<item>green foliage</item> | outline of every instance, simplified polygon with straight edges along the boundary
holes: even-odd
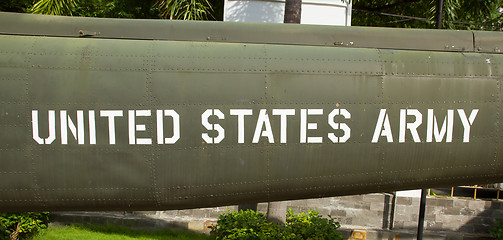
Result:
[[[141,19],[164,18],[190,20],[202,20],[212,16],[212,7],[211,0],[38,0],[31,9],[31,13],[54,15],[68,15],[92,17],[127,18],[137,18]]]
[[[157,2],[157,6],[163,18],[174,19],[192,20],[196,20],[207,19],[208,15],[211,15],[212,8],[210,2],[207,0],[161,0]]]
[[[40,14],[53,15],[72,15],[72,10],[75,8],[76,4],[75,0],[40,0],[34,4],[31,10],[32,13]]]
[[[503,23],[503,16],[500,11],[500,8],[503,7],[503,0],[459,0],[460,2],[459,12],[456,17],[456,21],[461,22],[466,22],[479,23],[482,25],[477,25],[465,23],[454,23],[457,25],[453,27],[455,28],[462,29],[464,26],[468,29],[493,30],[497,30],[501,31]]]
[[[322,218],[317,211],[311,211],[297,215],[290,209],[287,213],[286,225],[281,225],[276,223],[268,222],[264,214],[255,212],[250,210],[235,212],[230,212],[220,215],[216,226],[211,227],[211,234],[217,239],[244,239],[248,240],[271,239],[296,240],[311,239],[309,240],[336,239],[334,240],[343,239],[337,230],[341,225],[335,219],[329,216],[329,219]]]
[[[159,11],[154,7],[155,1],[153,0],[86,0],[79,0],[79,2],[74,10],[73,15],[91,17],[123,18],[129,18],[146,19],[159,18]]]
[[[32,0],[3,0],[1,1],[0,2],[0,11],[13,12],[17,12],[24,13],[29,12],[32,5]]]
[[[330,215],[328,219],[320,217],[319,212],[313,210],[309,210],[307,214],[304,212],[298,215],[295,215],[292,209],[289,209],[287,213],[286,225],[285,227],[286,239],[311,240],[317,240],[330,239],[332,240],[343,239],[337,229],[340,228],[340,224],[333,219]]]
[[[5,239],[9,238],[14,239],[22,238],[33,234],[43,229],[47,228],[48,216],[47,212],[38,213],[30,212],[24,213],[0,213],[0,237]]]
[[[497,220],[496,219],[497,225],[493,227],[490,231],[491,235],[493,235],[494,236],[496,240],[503,240],[503,221]]]
[[[264,239],[278,239],[280,232],[279,224],[268,222],[264,214],[249,210],[237,212],[230,212],[220,215],[216,226],[211,227],[211,234],[215,236],[218,239],[241,239],[245,240]]]
[[[435,28],[435,22],[437,11],[437,0],[354,0],[353,4],[352,25],[359,26],[373,26],[390,27],[413,28]],[[444,0],[442,27],[450,29],[502,30],[503,18],[499,10],[503,5],[503,0]]]
[[[23,12],[30,12],[31,8],[35,13],[82,16],[91,17],[136,18],[160,18],[194,20],[212,19],[223,20],[223,0],[38,0],[33,7],[33,0],[1,0],[0,5],[0,11]],[[437,0],[353,0],[352,25],[359,26],[372,26],[410,28],[435,28],[436,4]],[[443,28],[454,29],[497,30],[501,31],[503,26],[503,16],[499,10],[503,5],[503,0],[444,0],[443,21]]]
[[[435,24],[434,21],[430,21],[431,12],[427,11],[436,5],[432,5],[430,0],[395,1],[385,0],[372,0],[368,1],[360,0],[356,0],[353,2],[352,25],[359,26],[397,27],[404,28],[434,28]],[[393,15],[413,16],[419,19],[401,18]]]
[[[91,17],[125,18],[138,18],[142,19],[159,18],[159,12],[154,5],[156,0],[39,0],[32,8],[32,13],[55,15],[67,15]]]

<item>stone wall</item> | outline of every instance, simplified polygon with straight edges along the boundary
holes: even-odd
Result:
[[[314,209],[324,216],[336,217],[343,227],[347,229],[358,229],[391,230],[409,232],[415,232],[417,228],[420,198],[397,196],[394,210],[393,205],[393,194],[380,193],[382,194],[371,194],[324,198],[289,201],[287,205],[297,213]],[[446,231],[481,234],[488,234],[491,227],[495,225],[495,218],[503,219],[503,201],[490,201],[454,198],[428,197],[426,205],[425,231]],[[191,219],[196,218],[208,220],[215,220],[222,212],[238,210],[236,205],[227,207],[164,211],[158,213],[158,217],[163,218]],[[267,203],[260,203],[257,207],[259,212],[267,213]]]
[[[289,201],[286,205],[297,213],[312,210],[318,211],[324,216],[336,217],[340,223],[345,237],[349,238],[352,233],[362,231],[367,235],[365,239],[415,239],[415,234],[417,227],[420,198],[414,197],[406,197],[400,196],[396,197],[396,204],[393,210],[393,194],[372,194],[325,198]],[[503,201],[489,201],[455,198],[428,197],[426,205],[425,230],[425,239],[481,239],[489,237],[489,231],[495,224],[495,219],[503,219]],[[161,227],[169,225],[182,227],[197,231],[208,232],[208,227],[215,224],[219,214],[238,210],[238,205],[225,207],[145,212],[119,212],[98,214],[92,213],[82,217],[86,213],[55,213],[55,221],[64,222],[80,221],[93,222],[100,224],[107,223],[151,227]],[[259,203],[257,207],[258,212],[266,213],[268,208],[267,203]],[[148,221],[141,221],[142,217]]]
[[[289,205],[296,213],[306,211],[313,209],[320,212],[321,215],[336,217],[341,224],[343,226],[347,228],[367,228],[378,229],[383,228],[387,229],[389,225],[389,220],[391,198],[389,194],[369,194],[365,195],[360,195],[337,197],[290,201]]]
[[[290,201],[289,206],[293,208],[295,212],[306,211],[313,208],[324,215],[330,215],[338,218],[343,227],[350,228],[387,229],[410,231],[416,231],[418,223],[418,216],[420,199],[411,197],[397,197],[394,212],[392,205],[393,196],[390,194],[369,194],[365,195],[360,195],[328,198]],[[503,219],[503,201],[489,201],[468,199],[428,197],[426,204],[425,231],[448,231],[468,233],[488,234],[490,229],[495,225],[495,219]]]

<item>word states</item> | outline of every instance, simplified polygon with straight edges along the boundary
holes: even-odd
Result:
[[[253,125],[255,130],[253,136],[252,143],[259,143],[261,137],[266,138],[269,143],[275,143],[270,117],[270,112],[273,117],[279,118],[280,124],[280,134],[279,143],[287,143],[287,130],[288,120],[297,114],[300,114],[300,126],[297,128],[300,134],[299,143],[323,143],[323,136],[308,136],[308,131],[318,129],[318,123],[309,121],[309,116],[320,115],[324,115],[324,109],[301,109],[297,111],[296,109],[273,109],[269,111],[266,109],[260,109],[258,115],[257,121]],[[211,116],[215,116],[219,120],[224,120],[227,116],[219,109],[207,109],[201,116],[201,121],[206,130],[211,131],[216,131],[217,135],[211,138],[207,132],[202,133],[202,139],[209,144],[219,144],[225,137],[225,130],[221,124],[208,122]],[[351,137],[351,130],[346,123],[339,123],[334,120],[336,116],[340,115],[347,119],[351,119],[351,114],[345,109],[334,109],[327,115],[327,121],[330,127],[334,130],[342,129],[343,135],[338,137],[332,132],[327,133],[328,139],[333,143],[344,143]],[[237,118],[237,143],[245,143],[245,125],[250,123],[245,120],[247,116],[252,116],[254,113],[252,109],[230,109],[228,114],[230,117]]]

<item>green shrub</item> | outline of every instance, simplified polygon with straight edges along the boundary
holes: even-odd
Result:
[[[493,227],[490,231],[490,233],[494,236],[496,240],[503,240],[503,221],[497,220],[496,219],[497,225]]]
[[[330,215],[328,219],[322,218],[317,211],[309,210],[307,214],[303,212],[299,215],[295,215],[292,209],[289,209],[287,213],[287,217],[286,221],[285,232],[288,237],[287,239],[296,239],[317,240],[330,239],[332,240],[343,239],[341,235],[337,230],[341,225],[333,219]]]
[[[39,213],[29,212],[24,213],[0,213],[0,239],[20,239],[28,236],[40,231],[41,230],[47,228],[48,216],[48,212]]]
[[[322,218],[317,211],[308,211],[308,213],[302,213],[296,216],[291,209],[287,213],[286,225],[268,222],[264,214],[255,212],[251,210],[235,212],[230,212],[220,215],[217,224],[211,228],[211,234],[217,239],[244,239],[249,240],[262,239],[301,240],[305,239],[316,240],[329,239],[342,240],[342,237],[337,230],[341,225],[335,219],[329,216],[329,219]]]
[[[268,222],[264,214],[255,212],[251,210],[241,211],[237,212],[230,212],[220,215],[216,226],[211,227],[211,234],[217,238],[215,239],[241,239],[245,240],[274,239],[278,239],[280,232],[279,225],[274,223]]]

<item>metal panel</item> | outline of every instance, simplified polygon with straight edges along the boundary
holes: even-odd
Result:
[[[172,209],[363,193],[444,185],[503,180],[501,157],[502,133],[500,129],[501,81],[502,55],[486,53],[437,51],[440,45],[420,44],[399,41],[369,46],[373,39],[353,43],[351,48],[331,47],[323,30],[330,28],[260,25],[88,19],[2,14],[3,19],[55,21],[55,32],[79,29],[79,23],[91,23],[111,33],[98,38],[19,36],[0,36],[0,90],[0,193],[0,210],[63,210],[67,209],[110,210]],[[348,37],[362,36],[365,32],[400,37],[414,31],[398,30],[350,28],[339,31],[355,32]],[[456,42],[469,32],[450,32],[422,30],[414,33],[428,33],[431,40],[437,37]],[[168,41],[150,29],[162,25],[184,41]],[[448,110],[453,112],[452,142],[442,132]],[[221,43],[196,40],[210,31],[220,36],[233,33]],[[180,138],[173,143],[163,139],[174,136],[177,122],[173,116],[164,116],[164,110],[177,112]],[[139,28],[128,35],[119,35],[128,23]],[[307,30],[298,40],[284,40],[301,30]],[[417,46],[435,51],[402,50],[408,46]],[[429,133],[444,136],[440,141],[426,139]],[[111,118],[102,110],[113,110],[122,115]],[[221,142],[208,142],[205,133],[210,138],[222,135]],[[241,119],[234,112],[240,109],[250,113]],[[52,134],[49,126],[54,126],[54,141],[42,141]],[[206,119],[203,112],[221,112],[222,118],[213,114]],[[49,111],[54,111],[55,121],[49,120]],[[278,111],[288,111],[289,115],[278,115]],[[33,34],[41,34],[34,24]],[[428,119],[435,119],[437,130],[432,124]],[[149,40],[133,39],[136,35]],[[474,109],[478,115],[469,118]],[[418,118],[422,124],[413,125]]]
[[[474,36],[474,43],[475,51],[479,52],[490,53],[500,53],[503,48],[503,44],[501,40],[501,33],[499,32],[491,32],[475,31],[473,32]]]
[[[469,51],[474,51],[473,36],[472,31],[457,31],[414,29],[404,29],[356,27],[319,26],[313,25],[250,23],[180,21],[109,19],[48,16],[8,13],[0,13],[0,33],[49,36],[74,37],[82,36],[80,32],[90,33],[87,37],[97,38],[144,39],[209,42],[259,43],[343,47],[398,49],[462,52]]]

